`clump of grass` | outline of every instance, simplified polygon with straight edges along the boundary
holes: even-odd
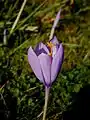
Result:
[[[0,57],[0,83],[1,89],[4,84],[5,86],[0,91],[5,99],[5,91],[9,90],[17,99],[17,120],[24,119],[38,120],[38,119],[42,118],[42,114],[40,114],[42,107],[44,103],[44,89],[42,85],[38,81],[35,77],[30,68],[27,61],[27,50],[30,45],[34,46],[41,41],[45,42],[49,39],[49,35],[53,22],[55,18],[54,17],[58,10],[62,8],[61,18],[57,27],[55,33],[58,39],[63,43],[65,51],[65,58],[61,74],[57,79],[57,82],[53,86],[51,90],[50,104],[48,108],[47,118],[50,120],[59,120],[62,116],[62,112],[66,110],[68,106],[72,101],[72,92],[77,93],[80,89],[82,87],[86,84],[90,84],[89,80],[90,78],[90,69],[89,71],[90,63],[90,43],[89,41],[90,37],[89,33],[90,23],[90,15],[89,17],[90,8],[87,0],[82,2],[81,0],[76,1],[72,4],[68,2],[64,1],[60,1],[58,0],[54,3],[48,4],[48,2],[42,3],[37,2],[34,4],[27,2],[22,12],[15,28],[10,36],[10,31],[19,13],[21,5],[24,2],[19,0],[11,2],[7,0],[5,1],[0,1]],[[6,34],[3,34],[4,30],[6,30]],[[6,45],[4,41],[4,40],[6,39]]]

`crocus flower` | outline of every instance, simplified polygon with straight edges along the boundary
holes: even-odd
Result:
[[[45,86],[50,87],[53,81],[56,79],[57,75],[61,68],[64,56],[64,52],[63,48],[62,43],[59,43],[55,35],[54,38],[47,43],[47,45],[44,45],[42,42],[38,44],[34,50],[33,51],[32,47],[29,48],[28,53],[28,60],[30,65],[36,76]]]
[[[51,31],[49,43],[48,41],[46,45],[42,43],[42,42],[38,44],[35,48],[34,50],[32,47],[29,48],[28,53],[28,60],[31,67],[36,76],[45,86],[45,103],[43,116],[43,120],[45,120],[47,107],[48,99],[49,95],[49,91],[52,84],[55,80],[58,74],[61,69],[62,63],[63,63],[64,55],[64,50],[62,44],[63,43],[59,43],[55,35],[53,38],[54,32],[54,31],[59,20],[60,16],[60,14],[61,10],[60,10],[57,15],[52,28]]]

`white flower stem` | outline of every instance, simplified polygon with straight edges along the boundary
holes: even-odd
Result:
[[[54,34],[55,28],[52,28],[51,31],[49,40],[51,40],[52,39]]]
[[[45,102],[43,115],[43,120],[45,120],[46,116],[47,107],[48,103],[49,94],[50,88],[45,86]]]

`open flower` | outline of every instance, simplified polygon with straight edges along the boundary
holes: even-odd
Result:
[[[56,79],[57,75],[61,68],[64,56],[64,50],[62,44],[63,43],[59,43],[55,35],[54,38],[47,43],[47,45],[44,45],[42,42],[38,44],[34,50],[33,51],[32,47],[29,48],[28,53],[28,60],[30,65],[36,76],[40,81],[44,83],[45,86],[50,87],[53,81]]]
[[[45,86],[45,102],[43,116],[43,120],[45,120],[47,108],[49,93],[50,87],[52,83],[56,78],[58,74],[61,69],[62,63],[63,63],[64,55],[64,50],[62,44],[63,43],[59,43],[55,35],[54,37],[53,37],[55,29],[57,25],[60,18],[61,9],[60,9],[56,16],[56,18],[54,22],[53,26],[51,30],[50,39],[48,43],[47,41],[47,45],[44,45],[42,42],[38,44],[34,50],[33,50],[31,46],[28,51],[28,60],[30,65],[36,76]]]

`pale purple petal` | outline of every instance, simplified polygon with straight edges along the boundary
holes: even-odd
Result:
[[[39,60],[32,48],[31,46],[28,51],[28,60],[31,67],[37,78],[42,82],[44,82],[43,74],[42,73]]]
[[[46,45],[44,45],[41,41],[36,47],[34,50],[37,55],[37,56],[42,53],[46,53],[45,54],[49,53],[49,51]]]
[[[53,82],[56,78],[58,73],[61,68],[64,57],[64,50],[62,44],[60,44],[59,48],[55,56],[53,57],[51,69],[51,82]]]
[[[51,57],[46,54],[43,53],[38,56],[40,63],[43,74],[44,78],[45,85],[48,86],[51,84],[50,73],[51,75]]]
[[[53,39],[50,40],[50,43],[51,41],[54,45],[59,44],[59,43],[56,36],[54,36]]]
[[[52,58],[55,56],[59,48],[59,45],[56,45],[52,47]]]
[[[57,25],[60,18],[61,9],[60,9],[56,16],[56,19],[55,20],[52,28],[55,28]]]
[[[52,39],[49,41],[53,43],[52,52],[52,57],[54,57],[57,52],[59,47],[59,43],[55,35],[53,38],[54,39]]]

